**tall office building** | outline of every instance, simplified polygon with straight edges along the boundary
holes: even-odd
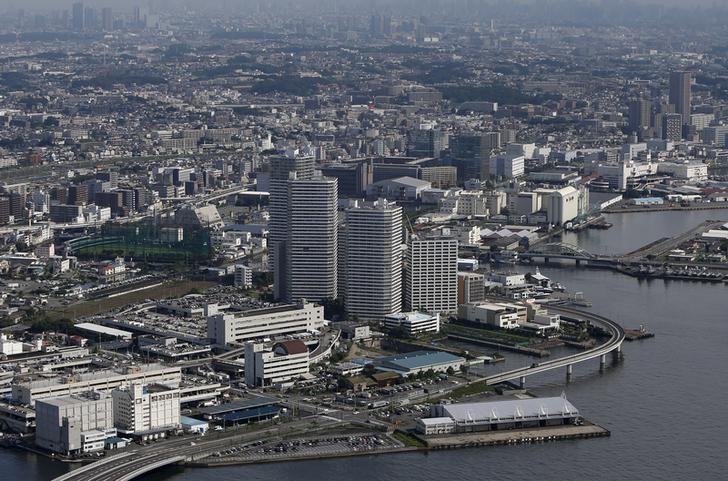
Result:
[[[629,128],[631,133],[635,133],[642,139],[645,131],[650,128],[651,114],[651,104],[648,100],[640,99],[635,99],[630,102],[629,107]]]
[[[269,256],[274,276],[274,294],[277,299],[288,302],[304,298],[316,301],[337,296],[337,266],[338,230],[337,223],[338,185],[336,179],[313,177],[313,157],[292,156],[271,159],[270,189]]]
[[[72,5],[72,26],[73,30],[79,31],[84,28],[84,6],[82,2],[77,2]]]
[[[346,254],[345,304],[347,313],[363,320],[381,320],[388,314],[400,312],[402,308],[402,229],[403,223],[402,208],[385,200],[380,200],[370,206],[346,209],[346,226],[343,243]]]
[[[113,402],[114,424],[121,432],[130,434],[139,433],[158,432],[178,428],[180,420],[180,393],[179,389],[160,384],[152,384],[132,383],[132,384],[114,389],[112,393]]]
[[[316,178],[309,180],[296,180],[289,182],[289,236],[287,246],[288,267],[287,292],[285,299],[291,301],[305,298],[315,301],[337,298],[338,228],[338,184],[336,179],[322,178]]]
[[[113,26],[113,15],[111,7],[106,7],[102,9],[102,27],[104,31],[108,31],[112,30]]]
[[[457,309],[457,297],[458,293],[457,264],[458,241],[454,239],[442,238],[419,239],[413,237],[410,241],[408,246],[405,276],[405,299],[406,309],[422,311],[433,313],[454,313]]]
[[[288,183],[291,178],[304,180],[312,178],[314,171],[314,157],[298,156],[276,157],[270,160],[270,181],[269,190],[270,194],[269,209],[270,218],[269,223],[269,261],[273,271],[274,279],[274,298],[284,300],[287,289],[285,283],[287,271],[286,262],[286,243],[289,234],[288,217]]]
[[[669,87],[669,101],[675,108],[675,112],[681,114],[683,124],[688,124],[690,120],[691,106],[691,82],[692,78],[690,72],[672,72],[670,76]]]
[[[363,159],[358,161],[344,164],[329,165],[321,168],[321,172],[324,176],[338,179],[339,192],[338,193],[340,198],[361,198],[366,195],[366,190],[367,186],[373,183],[373,174],[374,168],[372,159]]]
[[[447,142],[447,133],[438,129],[421,127],[408,132],[408,138],[407,155],[414,157],[439,157]]]
[[[89,203],[89,190],[87,184],[78,184],[69,186],[68,191],[68,203],[72,205],[85,205]]]
[[[83,27],[87,30],[93,30],[98,27],[98,23],[97,10],[92,7],[86,7],[84,10],[84,23]]]
[[[677,141],[682,138],[683,126],[683,121],[684,117],[677,113],[673,114],[664,114],[662,117],[662,138],[666,140]]]
[[[486,178],[488,173],[489,160],[492,150],[500,147],[500,132],[479,133],[471,132],[469,133],[460,133],[452,137],[450,141],[450,149],[454,163],[458,170],[458,182],[463,183],[467,180],[481,178],[482,172],[486,172]]]

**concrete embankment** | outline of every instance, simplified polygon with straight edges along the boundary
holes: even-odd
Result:
[[[687,206],[675,205],[665,205],[641,206],[643,207],[637,206],[621,204],[616,206],[611,206],[601,212],[604,213],[613,214],[626,213],[649,212],[678,211],[709,210],[718,209],[728,209],[728,202],[714,202],[716,203],[692,204]]]
[[[329,453],[315,453],[291,455],[272,455],[268,457],[261,456],[249,459],[234,458],[230,459],[213,459],[184,463],[189,467],[208,467],[297,461],[313,459],[350,457],[434,450],[482,447],[489,446],[534,443],[575,439],[580,439],[610,436],[610,431],[595,424],[587,423],[583,425],[567,425],[498,431],[494,431],[435,436],[414,435],[424,446],[389,447],[378,449]]]
[[[449,449],[484,446],[541,442],[561,440],[611,436],[607,429],[594,424],[579,425],[570,425],[501,431],[493,431],[474,433],[469,433],[441,436],[418,436],[418,438],[427,444],[428,449]]]

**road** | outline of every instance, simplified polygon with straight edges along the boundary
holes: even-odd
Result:
[[[657,257],[665,254],[669,251],[684,243],[689,241],[698,235],[712,229],[719,229],[726,221],[707,221],[677,236],[669,238],[661,242],[655,244],[651,244],[623,256],[624,260],[644,259],[649,256],[653,256]]]
[[[178,463],[186,460],[193,461],[198,460],[227,447],[277,436],[304,433],[333,426],[342,422],[332,417],[312,416],[266,429],[238,434],[232,433],[213,434],[203,437],[186,436],[167,440],[148,446],[135,446],[128,451],[79,468],[54,479],[53,481],[127,481],[159,467]]]
[[[527,376],[559,368],[567,368],[574,364],[590,360],[598,357],[604,359],[603,356],[616,350],[620,350],[625,337],[624,329],[615,322],[605,317],[581,310],[559,306],[548,306],[548,310],[560,314],[575,315],[582,319],[587,320],[606,330],[610,335],[610,340],[589,350],[557,359],[533,364],[533,365],[485,377],[486,384],[490,385],[517,379],[522,380]]]

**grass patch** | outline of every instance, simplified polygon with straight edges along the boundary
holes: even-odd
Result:
[[[456,324],[449,324],[444,329],[445,332],[457,335],[462,335],[479,339],[510,344],[527,344],[531,342],[532,338],[527,336],[523,336],[499,330],[484,328],[480,329]]]
[[[181,297],[194,292],[201,292],[215,285],[215,282],[201,281],[173,281],[155,287],[117,296],[112,298],[103,298],[85,301],[59,309],[46,311],[49,317],[58,319],[63,318],[69,318],[74,319],[98,314],[132,304],[139,304],[148,299],[160,299]],[[138,287],[131,286],[130,290]]]
[[[494,392],[494,387],[486,384],[485,381],[478,381],[471,384],[458,387],[451,392],[449,396],[454,399],[459,399],[465,397],[471,396],[488,392]]]
[[[422,448],[426,447],[426,444],[416,437],[410,434],[400,430],[396,430],[393,434],[394,438],[402,442],[405,446],[410,447]]]

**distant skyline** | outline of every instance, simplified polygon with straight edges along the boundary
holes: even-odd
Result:
[[[284,4],[288,3],[296,5],[311,4],[324,6],[329,4],[369,6],[373,8],[381,8],[387,6],[399,6],[413,4],[412,0],[374,0],[370,1],[354,0],[219,0],[80,0],[84,5],[117,7],[121,9],[137,6],[160,5],[192,5],[224,7],[229,6],[250,5],[270,3]],[[627,6],[631,4],[676,7],[683,7],[689,10],[697,5],[703,7],[709,7],[713,6],[726,7],[728,0],[692,0],[688,3],[683,0],[570,0],[557,1],[519,0],[511,2],[504,2],[500,0],[483,0],[482,4],[493,6],[501,6],[505,4],[563,4],[568,3],[597,6],[618,5]],[[32,9],[39,8],[60,10],[70,9],[75,0],[0,0],[0,8],[6,9]],[[420,3],[431,5],[445,5],[466,3],[461,0],[426,0]]]

